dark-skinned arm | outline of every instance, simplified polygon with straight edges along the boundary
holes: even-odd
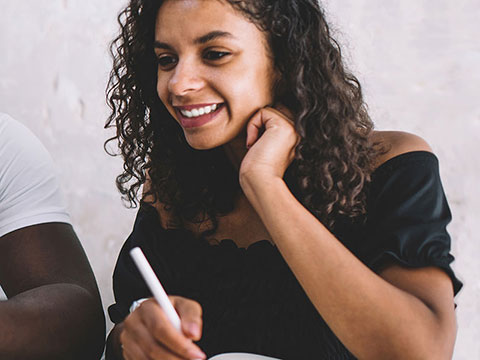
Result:
[[[71,225],[63,223],[47,223],[27,227],[9,233],[0,238],[0,283],[9,299],[0,303],[0,359],[20,360],[63,359],[81,360],[99,359],[103,352],[105,333],[105,319],[97,286],[93,273],[83,249]]]

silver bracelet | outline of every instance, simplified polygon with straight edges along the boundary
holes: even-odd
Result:
[[[130,306],[129,311],[131,313],[137,309],[141,304],[142,303],[148,299],[146,298],[143,298],[133,301],[132,305]]]

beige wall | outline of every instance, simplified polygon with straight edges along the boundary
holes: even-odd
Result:
[[[480,43],[477,37],[479,32],[480,4],[477,0],[410,0],[396,1],[374,0],[327,0],[326,4],[329,16],[343,45],[349,62],[363,83],[372,115],[379,129],[397,129],[413,132],[422,136],[430,143],[440,160],[443,182],[455,218],[449,228],[453,239],[453,252],[457,259],[454,266],[466,286],[457,298],[459,330],[455,355],[455,360],[480,358],[479,332],[480,318],[480,261],[480,243],[475,235],[474,224],[480,214],[478,178],[480,174],[480,164],[477,153],[480,148],[480,103],[478,99],[480,76]],[[103,127],[107,112],[104,100],[104,88],[111,63],[106,51],[108,42],[116,31],[116,15],[119,9],[118,1],[112,0],[0,0],[2,19],[0,26],[0,111],[8,113],[31,128],[49,149],[61,170],[63,189],[76,231],[81,239],[97,276],[105,306],[112,303],[111,274],[119,248],[131,229],[136,211],[123,208],[114,185],[114,177],[120,170],[121,162],[104,154],[102,146],[107,134]]]

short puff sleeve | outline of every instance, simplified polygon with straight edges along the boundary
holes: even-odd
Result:
[[[369,190],[365,238],[359,249],[359,258],[374,271],[378,272],[386,265],[393,262],[397,262],[404,266],[416,268],[428,266],[435,266],[444,270],[451,278],[455,296],[463,285],[456,277],[450,265],[454,259],[450,252],[451,240],[446,228],[452,217],[442,185],[439,173],[439,165],[437,157],[432,153],[424,151],[414,151],[397,156],[382,164],[373,174]]]

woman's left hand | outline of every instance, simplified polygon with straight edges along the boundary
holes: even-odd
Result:
[[[247,133],[247,140],[246,145],[249,150],[243,159],[239,171],[240,179],[258,179],[265,180],[269,178],[283,178],[285,172],[287,168],[293,160],[295,155],[295,148],[298,143],[300,138],[295,129],[291,114],[284,106],[276,106],[276,108],[268,107],[262,108],[250,119],[246,129]]]

